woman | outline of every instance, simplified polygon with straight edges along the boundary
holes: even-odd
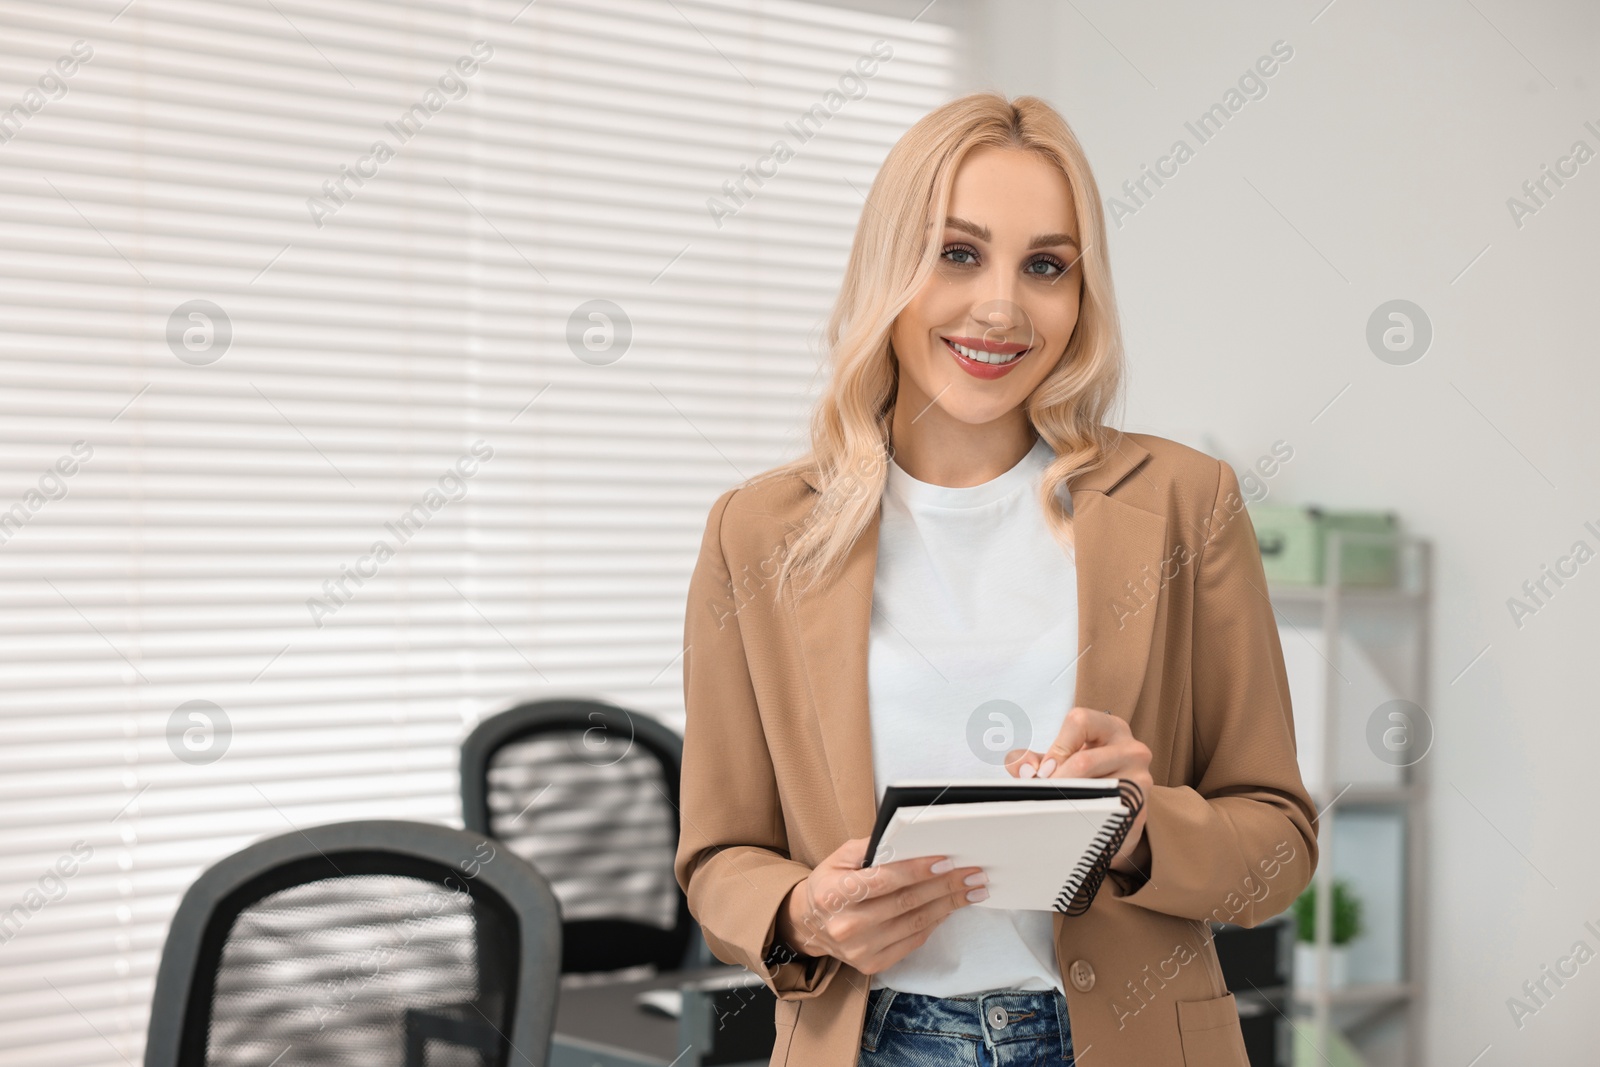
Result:
[[[1040,99],[979,93],[943,105],[914,125],[888,154],[863,211],[827,335],[832,375],[813,419],[811,454],[721,494],[711,509],[689,592],[685,634],[685,739],[676,876],[715,956],[759,972],[777,997],[774,1066],[1074,1064],[1144,1067],[1246,1067],[1240,1024],[1210,940],[1210,919],[1251,926],[1283,911],[1308,883],[1316,864],[1315,813],[1299,775],[1286,674],[1253,529],[1229,465],[1162,437],[1114,432],[1103,421],[1122,383],[1122,354],[1098,193],[1082,149],[1061,117]],[[1002,776],[1130,778],[1147,798],[1089,911],[1078,916],[977,907],[983,872],[924,855],[859,867],[885,785],[898,778]]]

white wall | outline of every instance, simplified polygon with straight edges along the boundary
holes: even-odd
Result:
[[[1277,501],[1399,510],[1411,531],[1435,540],[1437,601],[1431,684],[1430,919],[1425,1039],[1428,1065],[1590,1062],[1600,1000],[1600,956],[1584,965],[1518,1028],[1506,1001],[1581,941],[1600,953],[1600,863],[1591,805],[1600,735],[1593,696],[1594,637],[1600,632],[1600,562],[1588,563],[1518,628],[1506,601],[1581,540],[1600,549],[1600,474],[1593,405],[1600,395],[1594,336],[1600,226],[1600,157],[1588,163],[1518,228],[1505,202],[1580,140],[1600,152],[1600,9],[1574,1],[1381,4],[1348,0],[1284,5],[1238,0],[1202,5],[996,0],[972,5],[970,87],[1041,94],[1061,110],[1085,144],[1106,198],[1188,133],[1184,128],[1280,39],[1294,54],[1210,141],[1110,237],[1130,353],[1128,427],[1187,438],[1204,430],[1237,468],[1286,440],[1295,453],[1272,483]],[[1420,304],[1435,326],[1431,350],[1407,367],[1380,362],[1364,342],[1368,315],[1393,297]]]

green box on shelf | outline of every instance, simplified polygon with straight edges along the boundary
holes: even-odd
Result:
[[[1313,586],[1324,584],[1327,567],[1327,535],[1334,530],[1351,534],[1373,534],[1393,538],[1398,532],[1398,519],[1394,512],[1352,511],[1331,511],[1312,506],[1280,504],[1249,505],[1248,511],[1257,535],[1265,574],[1269,582]],[[1398,545],[1394,539],[1343,538],[1341,581],[1345,586],[1395,586],[1398,576]]]

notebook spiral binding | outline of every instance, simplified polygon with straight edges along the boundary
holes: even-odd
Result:
[[[1119,778],[1119,795],[1128,812],[1124,817],[1106,826],[1093,842],[1094,847],[1088,851],[1062,887],[1055,900],[1054,910],[1070,916],[1080,915],[1088,910],[1128,832],[1143,806],[1143,793],[1133,781]]]

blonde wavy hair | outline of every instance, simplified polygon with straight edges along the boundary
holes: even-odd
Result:
[[[810,471],[820,491],[800,534],[783,555],[777,578],[778,601],[790,581],[807,590],[832,573],[873,519],[886,481],[890,423],[898,387],[898,363],[890,348],[890,326],[937,266],[954,173],[970,151],[980,147],[1015,148],[1034,152],[1059,167],[1069,182],[1081,245],[1082,289],[1079,318],[1060,362],[1024,402],[1035,432],[1058,454],[1042,479],[1039,501],[1054,536],[1065,545],[1071,526],[1070,512],[1061,504],[1070,477],[1103,465],[1116,435],[1106,424],[1107,413],[1122,397],[1124,351],[1106,250],[1106,228],[1099,192],[1083,149],[1063,117],[1038,97],[979,92],[950,101],[921,118],[893,146],[876,176],[857,225],[841,288],[825,327],[824,346],[831,375],[811,416],[809,453],[756,477],[751,482]]]

